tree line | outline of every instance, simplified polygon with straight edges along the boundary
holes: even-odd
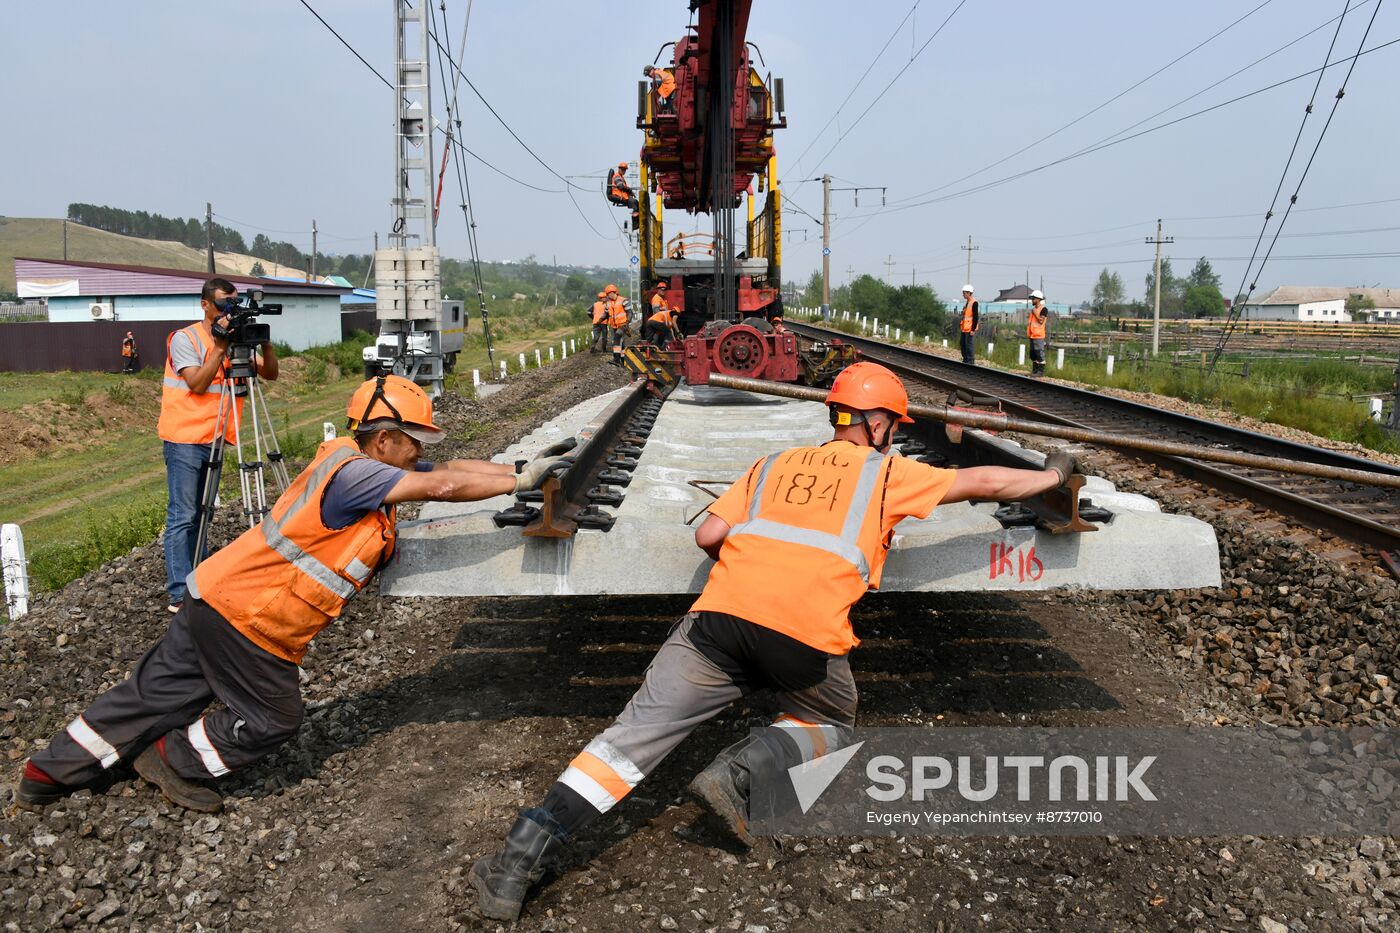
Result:
[[[86,226],[122,235],[149,239],[172,240],[197,249],[205,249],[206,235],[204,220],[195,218],[168,218],[160,214],[82,203],[71,203],[67,210],[67,219]],[[223,225],[215,224],[211,227],[214,249],[231,252],[248,253],[247,245],[239,232]]]
[[[833,307],[863,315],[915,333],[930,335],[947,332],[951,319],[946,308],[931,285],[907,285],[893,286],[865,273],[849,283],[831,290],[831,300]],[[807,308],[821,306],[822,282],[820,273],[814,270],[800,296],[800,303]]]
[[[1225,301],[1220,289],[1221,280],[1206,257],[1200,257],[1185,278],[1174,275],[1170,259],[1163,258],[1161,264],[1161,313],[1163,317],[1184,318],[1205,318],[1224,315]],[[1145,297],[1140,301],[1127,301],[1125,287],[1120,275],[1105,268],[1101,272],[1095,285],[1090,303],[1094,310],[1104,313],[1150,313],[1155,300],[1156,278],[1154,269],[1145,276]]]

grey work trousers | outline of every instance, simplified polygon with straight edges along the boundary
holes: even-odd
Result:
[[[614,723],[593,739],[559,779],[604,813],[650,772],[696,728],[725,709],[732,702],[771,679],[764,676],[764,659],[736,659],[736,668],[726,671],[691,638],[703,613],[691,613],[679,621],[648,667],[643,682]],[[825,754],[845,744],[855,721],[858,697],[847,656],[825,656],[824,669],[806,686],[775,693],[781,714],[776,724],[789,740],[789,759],[794,764]],[[584,758],[595,758],[608,768],[600,787],[578,772],[591,768],[597,778],[597,764]],[[768,643],[779,634],[754,626]],[[793,641],[797,651],[814,651]],[[750,677],[738,668],[749,668]]]
[[[217,777],[248,765],[274,750],[298,731],[303,714],[297,665],[275,656],[251,642],[204,602],[188,596],[163,637],[142,657],[128,679],[102,694],[31,760],[54,780],[74,788],[98,782],[105,771],[120,761],[129,762],[163,736],[166,760],[180,776],[195,779]],[[204,709],[217,697],[227,708],[204,715]]]

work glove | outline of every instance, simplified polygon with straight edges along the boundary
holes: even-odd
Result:
[[[524,464],[519,470],[515,478],[515,486],[513,493],[518,494],[524,491],[538,489],[549,475],[566,469],[572,465],[572,460],[561,456],[538,457]]]
[[[1076,459],[1073,455],[1062,450],[1058,450],[1047,455],[1044,464],[1045,469],[1055,470],[1059,477],[1060,485],[1065,485],[1070,475],[1078,471],[1078,464]]]
[[[555,457],[566,453],[574,449],[578,443],[578,439],[573,436],[569,436],[541,450],[536,457]]]

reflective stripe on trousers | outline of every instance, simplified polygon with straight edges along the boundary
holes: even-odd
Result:
[[[859,536],[875,494],[876,486],[886,457],[873,449],[863,464],[839,535],[796,526],[758,517],[770,469],[779,455],[775,454],[766,459],[760,470],[756,486],[750,501],[749,519],[730,528],[729,536],[747,534],[815,548],[831,554],[853,565],[858,571],[863,582],[869,583],[870,572],[868,558],[858,545]]]

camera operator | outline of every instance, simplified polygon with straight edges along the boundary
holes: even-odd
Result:
[[[218,418],[219,406],[227,368],[229,339],[215,336],[214,327],[224,328],[236,306],[237,288],[225,278],[215,277],[205,282],[200,295],[203,319],[168,336],[158,434],[163,442],[167,476],[168,498],[164,544],[170,612],[177,612],[186,595],[186,578],[193,567],[202,476],[209,458]],[[280,370],[273,345],[266,341],[255,354],[258,376],[275,381]],[[234,442],[234,423],[231,418],[224,433],[228,441]],[[243,410],[241,397],[235,410],[241,420]]]
[[[365,381],[346,405],[352,436],[328,440],[261,522],[204,561],[189,575],[190,592],[165,634],[138,663],[129,678],[98,697],[26,765],[14,798],[21,807],[38,810],[82,788],[103,789],[123,772],[114,765],[128,763],[175,804],[210,813],[222,806],[222,796],[203,782],[249,766],[297,734],[303,715],[299,666],[313,636],[340,616],[346,604],[393,557],[396,540],[396,503],[416,501],[468,502],[535,489],[570,461],[560,455],[577,444],[570,437],[521,466],[474,460],[422,462],[423,445],[444,440],[444,432],[433,423],[432,403],[422,389],[403,376],[389,375]],[[205,712],[216,698],[223,707]]]

